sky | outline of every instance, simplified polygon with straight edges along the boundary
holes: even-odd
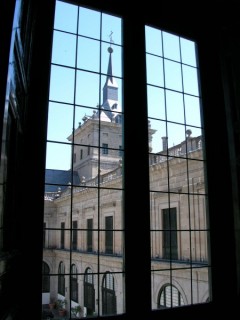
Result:
[[[112,58],[113,70],[118,86],[119,102],[122,106],[122,89],[123,85],[122,74],[123,63],[122,58],[123,45],[121,27],[121,18],[105,14],[96,11],[81,7],[79,11],[77,6],[57,1],[56,6],[53,41],[52,60],[49,100],[48,131],[48,140],[65,143],[63,144],[48,142],[47,149],[46,168],[66,170],[70,169],[71,147],[68,139],[73,127],[77,128],[85,115],[91,115],[96,107],[102,103],[102,89],[105,82],[109,55],[107,47],[111,46],[113,50]],[[185,132],[187,127],[192,130],[192,136],[197,136],[201,134],[200,104],[198,84],[198,73],[194,42],[169,33],[146,26],[147,98],[148,115],[151,122],[151,127],[156,130],[152,142],[153,152],[159,152],[162,148],[162,137],[167,135],[169,147],[177,144],[184,140],[186,136]],[[166,133],[166,119],[168,121]]]

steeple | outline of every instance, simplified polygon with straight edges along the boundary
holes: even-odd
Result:
[[[112,56],[113,50],[111,46],[111,44],[109,48],[108,46],[109,58],[107,73],[107,76],[105,84],[103,88],[103,107],[107,103],[109,106],[111,108],[113,104],[118,102],[118,86],[116,81],[113,76],[112,61]]]

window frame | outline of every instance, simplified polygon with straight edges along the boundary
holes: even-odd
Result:
[[[231,144],[233,132],[232,125],[234,121],[231,98],[236,97],[228,91],[232,85],[239,83],[234,75],[234,65],[239,71],[239,60],[233,59],[234,49],[226,53],[221,41],[225,44],[232,41],[231,34],[234,30],[234,24],[228,23],[232,16],[228,20],[226,14],[228,7],[224,9],[224,13],[217,15],[213,12],[217,20],[213,23],[211,13],[207,15],[208,10],[202,6],[198,8],[198,17],[193,11],[191,19],[188,12],[181,2],[180,7],[174,7],[177,19],[173,17],[173,10],[164,2],[159,3],[161,10],[149,1],[143,10],[137,8],[139,20],[132,18],[136,16],[136,7],[130,8],[116,2],[112,4],[107,1],[70,1],[79,5],[87,6],[123,16],[125,20],[124,35],[127,51],[124,56],[132,59],[125,62],[124,72],[127,79],[136,50],[141,49],[137,61],[134,65],[134,75],[141,75],[140,80],[144,75],[144,56],[140,53],[144,50],[143,29],[142,24],[146,24],[190,38],[198,43],[202,90],[206,136],[206,151],[208,162],[208,186],[210,219],[210,226],[219,225],[211,232],[211,248],[222,247],[228,248],[228,260],[225,266],[225,273],[230,273],[231,277],[222,277],[222,256],[214,249],[211,253],[211,263],[215,270],[212,275],[213,303],[189,306],[185,307],[151,312],[149,303],[151,292],[148,281],[135,280],[136,268],[129,264],[134,257],[140,258],[139,253],[148,252],[149,243],[134,251],[135,243],[126,248],[126,286],[127,290],[126,301],[126,315],[111,317],[116,318],[130,319],[136,317],[156,319],[160,316],[186,316],[190,318],[201,319],[211,312],[217,312],[224,307],[226,311],[237,309],[235,302],[239,300],[239,266],[235,264],[238,256],[235,251],[239,243],[239,239],[234,232],[239,216],[234,213],[231,189],[236,182],[233,177],[235,173],[235,166],[230,162],[228,145],[235,158],[234,148]],[[26,126],[24,134],[29,138],[24,150],[26,159],[25,166],[32,174],[23,178],[23,190],[29,190],[29,186],[34,186],[31,195],[23,204],[25,215],[22,219],[22,231],[32,217],[33,208],[35,208],[35,226],[42,225],[44,172],[46,121],[46,116],[48,93],[49,68],[51,47],[51,34],[54,11],[54,0],[37,3],[30,0],[32,6],[30,11],[36,19],[33,34],[29,35],[33,40],[30,75],[30,87],[28,97],[28,106],[26,110]],[[22,267],[29,256],[29,238],[36,241],[36,251],[32,252],[31,258],[33,269],[41,274],[42,228],[31,228],[21,244],[23,250],[22,263],[17,264],[19,272],[23,271]],[[29,309],[28,314],[34,313],[41,316],[41,276],[31,283],[21,282],[20,276],[16,283],[20,284],[22,296],[25,297],[31,292],[30,300],[34,302],[33,307]],[[134,78],[126,82],[125,101],[129,101],[133,106],[137,105],[130,92],[135,90],[130,85]],[[136,149],[140,155],[139,142],[134,150],[126,155],[129,161],[128,168],[134,167],[136,160],[130,158],[136,154]],[[211,127],[216,121],[216,114],[212,112],[212,106],[217,106],[218,136]],[[127,221],[130,226],[126,233],[126,239],[130,241],[135,222]],[[220,176],[215,164],[219,161],[219,154],[225,167]],[[139,292],[138,298],[139,310],[131,303],[133,294]],[[131,122],[136,119],[131,115],[124,123],[125,129],[130,128]],[[141,266],[142,278],[149,273],[149,266]],[[146,134],[146,127],[141,133],[139,124],[136,131],[139,139]],[[128,196],[124,207],[128,208],[133,200]],[[202,27],[202,17],[205,17],[205,31]],[[222,190],[222,180],[225,186],[229,186],[228,190]],[[145,113],[142,108],[138,117],[143,117]],[[130,191],[134,184],[130,183],[126,188]],[[136,64],[140,64],[142,69],[137,71]],[[144,173],[140,182],[147,180]],[[230,292],[227,298],[221,292]],[[235,206],[239,207],[239,194]],[[228,219],[224,219],[227,208],[228,214]],[[222,237],[222,230],[226,230],[225,237]],[[40,305],[36,311],[36,300]],[[239,44],[239,39],[232,45]],[[223,67],[219,63],[222,58]],[[128,146],[134,141],[130,139]],[[36,171],[36,164],[40,166]]]

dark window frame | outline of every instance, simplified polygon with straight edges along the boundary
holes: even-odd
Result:
[[[132,231],[137,221],[130,222],[130,218],[132,211],[128,209],[126,239],[130,245],[126,250],[126,283],[128,288],[126,296],[127,318],[140,317],[155,319],[166,316],[188,316],[188,318],[202,319],[210,312],[217,312],[223,308],[226,312],[237,310],[239,298],[239,288],[240,270],[236,263],[239,257],[239,240],[234,233],[236,222],[239,218],[239,174],[235,161],[239,153],[236,142],[240,135],[234,131],[233,125],[239,117],[239,108],[237,102],[239,97],[234,90],[239,86],[239,78],[235,75],[239,67],[239,48],[239,37],[236,37],[240,19],[235,19],[234,11],[238,13],[233,4],[215,8],[213,12],[202,4],[189,13],[186,7],[182,3],[169,8],[166,1],[159,2],[161,9],[155,7],[156,3],[146,2],[143,8],[134,6],[134,8],[124,7],[124,3],[87,0],[71,2],[125,16],[124,36],[127,50],[124,56],[130,58],[125,64],[125,75],[127,80],[133,59],[137,60],[136,64],[142,66],[138,72],[135,66],[132,78],[126,82],[125,101],[129,101],[131,106],[136,106],[141,100],[136,101],[132,95],[136,87],[131,86],[136,75],[141,75],[137,78],[140,83],[144,74],[143,57],[141,53],[144,47],[142,24],[148,24],[192,39],[199,44],[199,53],[204,106],[206,134],[206,147],[209,167],[208,172],[208,179],[210,223],[213,227],[211,248],[220,247],[228,247],[228,259],[225,265],[225,273],[233,276],[222,278],[222,255],[213,249],[211,255],[211,261],[215,271],[212,278],[213,284],[213,303],[205,304],[198,306],[189,306],[158,312],[150,312],[150,301],[151,291],[148,284],[149,265],[139,266],[139,271],[145,280],[135,279],[136,268],[130,264],[132,259],[144,256],[148,262],[149,241],[145,246],[142,239],[138,249],[131,241]],[[41,2],[29,1],[32,6],[28,17],[34,18],[35,26],[28,35],[32,45],[31,67],[29,71],[31,87],[29,91],[28,102],[29,107],[26,111],[26,137],[33,137],[36,133],[38,138],[46,131],[46,104],[48,92],[49,66],[49,57],[51,50],[51,33],[54,10],[54,1]],[[23,181],[22,195],[28,190],[30,196],[26,200],[22,197],[25,215],[22,219],[20,230],[25,230],[26,222],[32,218],[33,204],[35,209],[35,226],[42,225],[42,202],[43,194],[41,190],[44,178],[44,139],[39,138],[37,144],[35,139],[29,139],[25,150],[26,160],[23,172],[29,170],[32,174],[24,177]],[[28,314],[36,314],[41,317],[41,299],[39,295],[41,288],[41,281],[27,282],[16,275],[14,285],[15,289],[19,286],[23,298],[31,292],[30,301],[35,302],[28,308]],[[29,238],[39,244],[31,256],[31,262],[35,271],[41,269],[40,265],[42,252],[42,228],[31,228],[18,246],[22,251],[29,242]],[[146,132],[140,132],[141,125],[137,125],[135,139],[136,144],[133,152],[125,146],[126,156],[129,161],[128,170],[134,168],[136,151],[141,154],[137,140],[142,141]],[[23,265],[26,260],[27,254],[20,255],[16,265],[17,275],[21,275],[22,269],[18,267]],[[138,311],[131,303],[134,293],[144,291],[144,295],[138,295],[138,302],[141,306]],[[11,38],[11,31],[8,24],[8,28],[0,28],[3,35],[1,39]],[[216,140],[216,130],[212,130],[212,124],[216,122],[216,114],[211,111],[216,106],[219,132]],[[8,21],[12,19],[11,10],[0,10],[0,14]],[[1,47],[5,63],[7,59],[11,41],[7,41],[7,48]],[[220,176],[216,166],[220,154],[224,168]],[[124,125],[126,129],[130,128],[136,114],[132,110],[132,115]],[[126,209],[138,199],[129,196],[126,200]],[[145,171],[142,167],[139,182],[146,184]],[[131,195],[134,185],[128,176],[127,189]],[[3,67],[5,73],[0,73],[5,89],[7,68]],[[15,1],[7,1],[3,5],[12,7]],[[126,141],[130,139],[128,145],[134,143],[130,136],[125,136]],[[141,215],[142,221],[138,228],[140,231],[145,222]],[[135,212],[142,212],[140,203],[136,208]],[[234,190],[235,200],[233,209],[233,195],[230,190]],[[4,309],[5,312],[9,311],[9,302]],[[222,181],[227,186],[223,193]],[[230,292],[227,298],[221,292]],[[203,15],[205,28],[201,28]],[[142,108],[137,115],[142,118]],[[222,237],[222,230],[226,230],[225,237]],[[39,309],[36,308],[36,301],[39,301]],[[228,211],[228,219],[226,219],[226,207]],[[40,170],[35,170],[39,163]],[[9,294],[4,285],[4,292]],[[35,185],[32,191],[28,188]],[[212,16],[216,18],[213,24]],[[215,13],[219,8],[219,15]],[[38,121],[33,121],[37,116]]]

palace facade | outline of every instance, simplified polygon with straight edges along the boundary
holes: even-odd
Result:
[[[84,117],[79,125],[67,139],[74,144],[72,170],[67,171],[46,169],[44,222],[43,267],[43,289],[42,300],[43,306],[58,299],[67,299],[66,311],[71,313],[71,308],[79,304],[83,308],[79,316],[86,316],[94,314],[117,314],[124,313],[125,308],[124,293],[125,289],[124,276],[124,173],[124,150],[122,143],[122,111],[118,101],[118,85],[112,74],[112,50],[110,46],[109,53],[108,75],[103,90],[103,105]],[[192,136],[191,130],[187,130],[185,140],[172,147],[168,147],[167,138],[162,136],[162,149],[157,153],[149,153],[150,205],[151,268],[152,308],[157,309],[208,302],[209,296],[208,243],[208,231],[206,215],[206,196],[204,178],[203,140],[201,136]],[[148,213],[136,212],[132,203],[132,217],[138,225],[138,215]],[[156,131],[149,125],[149,142]],[[136,266],[136,273],[144,256],[133,262]],[[136,157],[136,169],[141,175],[141,169],[137,167]],[[139,274],[139,281],[145,280]],[[138,186],[132,191],[137,192]]]

